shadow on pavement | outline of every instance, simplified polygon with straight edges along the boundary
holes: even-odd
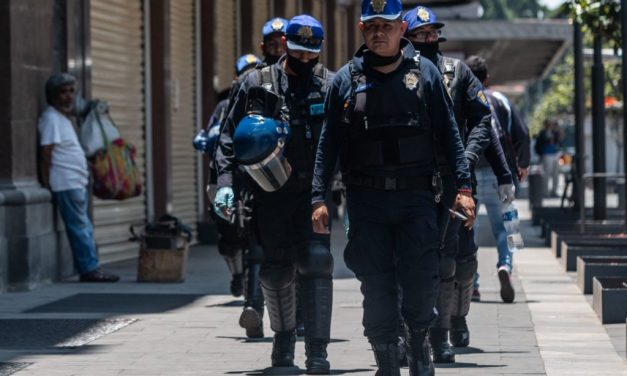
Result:
[[[457,363],[449,364],[435,364],[436,369],[437,368],[501,368],[506,367],[506,365],[498,364],[500,365],[481,364],[473,363],[455,362]]]
[[[263,338],[255,339],[251,339],[246,337],[240,336],[216,336],[216,338],[225,339],[231,339],[243,343],[272,343],[274,337],[270,336],[267,336]],[[342,339],[333,339],[333,337],[329,343],[338,343],[347,342],[350,340]],[[297,342],[304,342],[304,337],[297,337]]]
[[[266,375],[305,375],[306,370],[302,369],[298,367],[291,367],[279,368],[269,367],[267,368],[258,370],[242,371],[234,371],[226,372],[226,374],[243,375],[259,376]],[[340,375],[347,374],[374,371],[370,368],[365,369],[354,369],[346,370],[332,369],[330,373],[332,375]]]
[[[455,348],[454,350],[455,354],[518,354],[529,353],[529,351],[484,351],[483,349],[472,347],[468,346],[470,347],[460,348]],[[460,363],[455,363],[458,364]]]
[[[539,303],[539,301],[535,300],[513,301],[515,302],[509,303],[503,303],[503,301],[499,300],[480,300],[482,301],[473,302],[473,304],[497,304],[501,305],[504,304],[511,305],[522,304]]]

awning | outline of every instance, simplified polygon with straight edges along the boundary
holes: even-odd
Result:
[[[442,51],[457,56],[467,57],[471,55],[479,55],[485,58],[489,64],[490,82],[496,85],[527,85],[548,75],[555,64],[563,55],[567,48],[572,44],[573,27],[565,20],[486,21],[482,20],[463,21],[459,20],[446,20],[443,35],[447,37],[448,41],[440,44]]]

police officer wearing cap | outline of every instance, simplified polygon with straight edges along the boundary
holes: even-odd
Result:
[[[347,207],[350,220],[349,241],[344,254],[346,264],[357,275],[364,298],[364,332],[373,348],[379,376],[401,375],[398,353],[399,321],[404,318],[410,375],[434,375],[427,338],[429,328],[437,317],[435,302],[439,279],[438,220],[437,202],[442,194],[434,144],[437,140],[455,177],[455,200],[451,207],[469,217],[465,225],[471,226],[474,220],[474,203],[471,196],[470,176],[459,131],[453,113],[452,104],[437,68],[427,59],[421,58],[409,41],[402,38],[407,26],[402,19],[402,5],[400,0],[363,0],[359,27],[366,42],[338,73],[327,95],[327,120],[323,128],[317,154],[312,196],[314,232],[324,232],[329,216],[323,200],[338,157],[347,191]]]
[[[484,153],[499,181],[501,195],[507,195],[513,187],[512,177],[506,162],[502,148],[492,128],[490,107],[482,90],[482,85],[463,62],[457,59],[443,56],[439,51],[440,29],[445,25],[438,21],[433,11],[427,7],[419,6],[405,13],[404,18],[408,26],[405,35],[420,54],[438,67],[453,102],[455,118],[465,144],[465,154],[472,172],[476,163]],[[441,226],[446,229],[443,234],[440,276],[440,288],[436,306],[439,313],[439,317],[430,333],[435,363],[451,363],[455,361],[454,354],[449,343],[449,331],[453,321],[453,331],[450,338],[455,346],[468,346],[468,334],[465,319],[469,309],[473,285],[473,278],[477,268],[477,246],[474,239],[474,231],[472,227],[462,227],[459,220],[451,219],[445,206],[454,200],[454,196],[445,194],[443,199],[444,207],[440,212]],[[441,162],[441,168],[446,192],[452,192],[447,187],[454,185],[453,176]]]
[[[216,206],[224,215],[232,210],[232,175],[238,169],[244,169],[255,184],[254,213],[258,236],[264,251],[264,258],[260,275],[271,327],[275,332],[272,355],[272,365],[276,367],[292,367],[294,357],[296,318],[295,278],[297,270],[301,277],[300,297],[302,301],[305,324],[306,369],[308,374],[328,374],[330,370],[326,349],[330,339],[333,259],[329,249],[329,234],[313,234],[311,220],[311,185],[316,149],[324,116],[324,95],[334,75],[318,62],[324,36],[321,23],[309,15],[299,15],[289,21],[283,41],[288,51],[276,64],[248,74],[234,100],[233,108],[226,120],[220,139],[220,145],[217,155],[219,189],[216,196]]]
[[[262,256],[262,251],[254,238],[245,232],[244,226],[237,226],[234,222],[235,217],[224,219],[217,215],[211,210],[219,237],[218,246],[219,253],[223,256],[232,275],[231,286],[231,293],[237,297],[245,294],[244,308],[239,320],[241,326],[246,329],[247,338],[263,338],[263,324],[264,302],[260,287],[259,273]],[[221,126],[227,114],[229,99],[224,99],[218,103],[210,119],[207,129],[202,129],[194,139],[193,144],[196,150],[206,153],[210,158],[209,164],[210,168],[208,192],[210,204],[214,197],[217,174],[214,162]],[[245,54],[238,58],[235,65],[236,81],[262,63],[254,54]],[[240,192],[239,197],[245,196],[245,193]]]

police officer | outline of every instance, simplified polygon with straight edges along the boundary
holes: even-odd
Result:
[[[264,59],[263,60],[263,64],[267,66],[275,64],[286,51],[285,44],[281,41],[285,33],[288,22],[285,18],[276,17],[269,20],[263,25],[262,32],[263,40],[260,45]]]
[[[440,30],[445,24],[437,21],[436,16],[432,10],[426,7],[419,6],[405,13],[404,18],[408,25],[405,35],[420,53],[438,67],[453,103],[456,122],[464,139],[465,153],[472,173],[479,158],[484,152],[498,179],[502,194],[507,194],[512,187],[512,179],[499,141],[492,129],[490,108],[482,89],[482,85],[463,62],[457,59],[443,56],[439,50]],[[455,345],[467,345],[468,332],[465,320],[470,305],[474,275],[477,269],[477,246],[474,239],[474,230],[470,227],[461,227],[459,221],[451,220],[446,210],[441,210],[440,221],[447,230],[443,234],[441,267],[440,271],[441,285],[436,306],[440,315],[430,333],[430,337],[435,363],[451,363],[455,361],[454,354],[449,343],[449,332],[453,320],[454,326],[451,338]],[[445,187],[454,184],[451,174],[442,166]],[[455,198],[446,194],[443,201],[446,204]]]
[[[259,271],[262,258],[262,252],[258,244],[249,235],[244,233],[242,228],[235,225],[230,217],[226,220],[214,214],[213,216],[219,238],[218,245],[219,253],[223,256],[232,275],[231,286],[231,292],[234,297],[245,295],[244,307],[239,321],[241,326],[245,328],[248,338],[263,338],[263,324],[262,319],[264,308],[263,296],[260,290]],[[207,129],[202,129],[192,142],[196,150],[206,153],[210,158],[209,164],[210,170],[208,191],[209,201],[213,199],[215,191],[214,187],[217,182],[217,175],[215,165],[215,157],[221,126],[225,120],[229,103],[227,98],[218,103],[210,119]],[[247,54],[238,58],[235,65],[236,81],[247,72],[262,63],[255,55]]]
[[[221,135],[217,159],[219,172],[216,205],[223,215],[232,209],[233,192],[231,188],[233,172],[240,166],[247,170],[258,186],[254,193],[254,212],[258,235],[264,252],[264,257],[260,277],[272,328],[275,332],[272,355],[272,365],[276,367],[293,367],[296,322],[295,311],[295,282],[297,268],[301,278],[301,294],[305,324],[306,369],[308,374],[328,374],[330,370],[326,349],[330,339],[333,259],[329,249],[329,234],[313,234],[311,222],[311,185],[315,154],[324,115],[324,95],[334,75],[318,62],[324,34],[321,23],[309,15],[299,15],[289,21],[283,41],[288,51],[276,64],[247,75],[235,99]],[[281,119],[289,123],[289,140],[283,139],[277,147],[289,162],[289,168],[273,154],[253,164],[246,163],[253,160],[237,150],[237,131],[242,127],[264,126],[268,117]],[[277,105],[279,109],[275,115],[273,111],[263,112],[267,119],[251,118],[246,114],[258,114],[257,107],[274,109]],[[268,142],[264,134],[257,142],[242,143],[254,149]],[[282,176],[272,174],[281,169]],[[270,99],[277,95],[278,101]]]
[[[468,217],[465,225],[471,227],[474,220],[474,203],[471,196],[470,176],[458,128],[455,122],[452,105],[437,68],[427,59],[421,58],[409,41],[402,38],[407,26],[401,17],[402,5],[400,0],[363,0],[359,27],[366,41],[349,63],[339,71],[327,96],[327,119],[320,139],[314,176],[312,221],[316,232],[324,232],[329,216],[323,199],[338,156],[347,190],[347,206],[350,219],[349,240],[344,256],[347,265],[356,275],[362,286],[365,334],[372,346],[378,367],[377,376],[400,375],[398,352],[399,322],[403,316],[407,338],[407,354],[411,375],[433,375],[434,369],[429,354],[428,329],[437,317],[435,307],[439,267],[437,203],[442,194],[433,141],[437,140],[455,177],[454,200],[452,207]]]

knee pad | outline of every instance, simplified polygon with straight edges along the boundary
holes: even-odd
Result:
[[[270,290],[281,290],[287,288],[294,283],[295,277],[295,270],[292,265],[268,266],[262,265],[259,276],[263,287]]]
[[[329,248],[322,244],[315,243],[310,245],[305,252],[301,252],[297,261],[299,274],[306,278],[319,278],[330,277],[333,271],[334,261],[329,249]]]
[[[478,262],[475,256],[475,258],[463,260],[458,260],[456,267],[455,277],[458,281],[462,281],[473,280],[478,267]]]
[[[455,259],[451,257],[443,256],[440,260],[440,267],[439,274],[441,281],[450,280],[454,278],[456,271],[456,263]]]

